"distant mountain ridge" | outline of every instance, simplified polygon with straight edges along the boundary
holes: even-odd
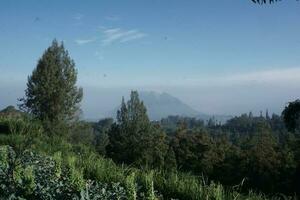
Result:
[[[170,116],[176,116],[193,117],[204,120],[206,122],[209,118],[213,117],[217,121],[225,122],[223,121],[226,120],[230,118],[230,116],[225,116],[219,115],[213,116],[202,113],[196,110],[190,106],[186,104],[179,99],[165,92],[160,93],[152,91],[142,91],[138,93],[140,98],[144,103],[146,107],[148,115],[151,120],[160,120],[163,118]],[[108,116],[115,118],[116,116],[117,110],[119,109],[119,105],[118,107],[114,109],[109,114],[108,112]]]
[[[140,92],[140,99],[143,100],[143,101],[147,108],[148,114],[150,119],[155,120],[159,120],[164,117],[166,117],[170,115],[178,115],[183,116],[196,117],[200,113],[194,109],[181,101],[177,98],[165,92],[161,93],[159,93],[151,91],[152,92]]]

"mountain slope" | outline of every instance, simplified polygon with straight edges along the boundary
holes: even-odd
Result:
[[[216,122],[221,123],[225,123],[229,119],[233,117],[225,115],[209,115],[198,111],[194,109],[177,98],[165,92],[161,93],[156,92],[152,91],[142,91],[138,93],[140,98],[144,103],[146,107],[148,115],[151,120],[160,120],[169,116],[196,117],[194,118],[200,119],[206,122],[212,117]],[[119,106],[114,109],[106,114],[106,116],[114,118],[116,117],[117,110],[119,109]]]
[[[141,92],[140,97],[144,102],[147,108],[150,119],[154,120],[158,120],[164,117],[166,117],[170,115],[174,115],[187,116],[194,117],[196,116],[200,113],[187,105],[177,98],[167,93],[145,92]]]
[[[162,118],[172,115],[177,115],[184,116],[195,117],[200,114],[199,112],[187,105],[177,98],[165,92],[161,93],[150,91],[151,92],[143,91],[139,92],[139,96],[146,106],[148,115],[151,120],[159,120]],[[108,116],[115,118],[118,108],[119,110],[119,105],[117,108],[113,109],[114,110],[110,112],[109,111]]]

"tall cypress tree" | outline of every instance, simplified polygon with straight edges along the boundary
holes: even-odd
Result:
[[[27,88],[25,91],[25,97],[20,99],[21,104],[19,105],[21,109],[26,111],[43,122],[46,131],[55,132],[57,131],[62,132],[61,128],[65,127],[73,120],[74,120],[79,110],[79,103],[81,102],[83,94],[82,89],[76,86],[77,74],[74,61],[70,57],[62,42],[60,45],[56,40],[53,40],[52,45],[47,49],[39,60],[37,66],[33,71],[31,76],[28,77]]]

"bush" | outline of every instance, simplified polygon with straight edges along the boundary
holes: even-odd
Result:
[[[126,190],[118,183],[103,184],[95,181],[85,180],[81,171],[76,166],[76,159],[73,157],[69,157],[68,166],[61,166],[60,162],[61,160],[60,153],[57,153],[54,159],[50,157],[37,155],[29,151],[26,151],[18,158],[12,148],[8,146],[0,146],[0,199],[8,199],[10,198],[15,199],[19,198],[30,199],[126,199]],[[61,176],[60,170],[65,175]]]

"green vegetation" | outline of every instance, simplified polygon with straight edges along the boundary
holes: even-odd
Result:
[[[51,45],[40,58],[36,67],[33,71],[31,76],[29,76],[25,93],[25,97],[20,99],[21,103],[19,108],[29,113],[34,117],[40,120],[48,133],[57,133],[55,134],[66,132],[68,126],[70,122],[74,121],[79,111],[79,104],[82,99],[82,89],[76,87],[77,75],[74,61],[69,57],[68,53],[64,48],[63,44],[59,44],[55,39]],[[60,129],[66,129],[64,131]]]
[[[116,165],[112,160],[104,158],[97,153],[91,146],[79,143],[71,143],[56,136],[49,136],[42,134],[35,129],[29,129],[21,134],[9,133],[2,133],[0,136],[0,170],[1,198],[23,199],[169,199],[173,198],[184,199],[268,199],[263,195],[258,195],[251,192],[248,194],[240,194],[240,187],[232,188],[225,188],[221,185],[212,182],[208,184],[200,177],[189,174],[178,172],[168,172],[161,170],[150,170],[133,168],[122,165]],[[16,119],[7,119],[1,118],[1,122],[12,121]],[[30,123],[19,119],[26,127]],[[29,143],[26,138],[32,138]],[[40,126],[37,122],[36,126]]]
[[[121,107],[117,115],[117,123],[113,124],[109,136],[110,142],[107,147],[108,155],[110,157],[116,162],[124,163],[129,164],[133,164],[136,166],[140,166],[159,167],[163,166],[164,156],[166,152],[167,148],[165,141],[165,135],[162,130],[155,126],[151,124],[146,112],[146,108],[140,100],[136,91],[132,91],[130,99],[126,105],[123,98],[122,102]]]
[[[300,171],[299,100],[290,103],[283,112],[283,116],[269,115],[255,117],[250,113],[235,117],[224,124],[216,123],[212,118],[207,122],[187,117],[171,116],[160,121],[151,122],[148,117],[146,108],[136,92],[132,91],[129,101],[122,100],[116,123],[113,119],[104,119],[95,123],[77,120],[82,92],[76,86],[76,72],[73,61],[69,57],[63,46],[54,41],[52,46],[48,48],[28,81],[26,95],[21,106],[27,112],[21,112],[10,106],[0,112],[0,199],[124,199],[134,200],[139,199],[151,200],[166,199],[201,200],[226,200],[239,199],[243,200],[286,199],[298,199],[300,186],[299,177]],[[69,86],[62,89],[62,83]]]

